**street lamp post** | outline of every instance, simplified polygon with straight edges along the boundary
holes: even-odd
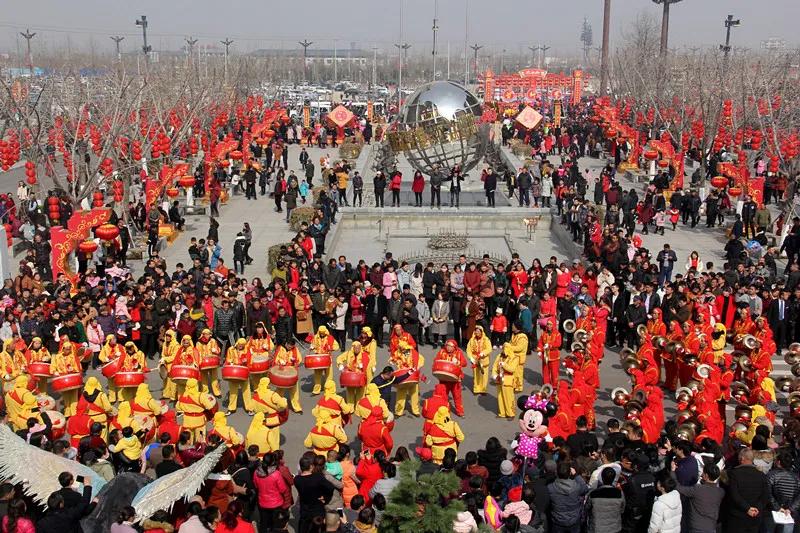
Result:
[[[724,45],[720,45],[720,50],[723,50],[725,60],[727,61],[731,48],[730,44],[731,30],[732,27],[737,27],[741,25],[740,19],[734,19],[733,15],[729,14],[725,20],[724,24],[726,28],[726,40]]]
[[[304,81],[308,82],[307,54],[307,50],[309,46],[310,46],[314,43],[305,39],[299,43],[303,48],[303,57],[304,77]]]
[[[136,25],[142,27],[143,40],[143,44],[142,49],[145,59],[145,64],[149,63],[149,54],[153,48],[147,44],[147,30],[148,24],[147,17],[143,14],[140,18],[135,21]]]
[[[228,65],[229,47],[234,41],[229,38],[225,38],[227,39],[219,42],[225,46],[224,61],[224,82],[227,86],[228,80]]]
[[[438,25],[438,0],[434,0],[434,14],[432,32],[433,30],[433,44],[432,48],[433,70],[433,80],[436,81],[436,61],[437,55],[436,50]]]

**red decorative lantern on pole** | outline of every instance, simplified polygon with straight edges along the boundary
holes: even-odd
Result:
[[[727,177],[721,176],[716,176],[711,178],[710,182],[712,186],[718,189],[722,189],[729,185],[729,181]]]
[[[658,151],[654,149],[650,149],[645,151],[643,155],[644,155],[645,159],[652,161],[658,159],[659,155]]]
[[[110,241],[116,238],[119,234],[119,228],[115,225],[110,223],[106,223],[99,226],[95,231],[97,237],[105,241]]]
[[[185,188],[191,188],[195,185],[195,180],[194,176],[190,175],[185,175],[180,177],[177,182],[180,187]]]
[[[166,189],[166,195],[171,198],[176,198],[179,194],[179,190],[176,188],[173,187]]]
[[[657,162],[659,168],[666,169],[669,165],[669,160],[663,159],[662,159]]]
[[[742,194],[742,190],[741,187],[729,187],[728,192],[729,196],[736,198]]]
[[[230,158],[236,160],[240,160],[244,157],[242,151],[238,150],[234,150],[229,153]]]
[[[81,242],[78,246],[79,251],[88,256],[93,254],[98,248],[98,244],[94,241],[90,239],[88,239]]]
[[[103,207],[105,199],[104,193],[100,191],[95,191],[93,194],[93,206],[96,207]]]

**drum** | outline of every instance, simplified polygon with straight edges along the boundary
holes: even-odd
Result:
[[[169,377],[174,381],[185,381],[191,378],[198,380],[200,379],[200,371],[196,367],[187,365],[173,365],[169,373]]]
[[[460,365],[449,361],[441,360],[435,360],[432,365],[432,372],[434,376],[442,382],[456,382],[460,381],[462,373]]]
[[[119,371],[120,367],[120,363],[119,359],[115,359],[105,364],[101,368],[101,372],[103,376],[109,379],[113,378],[114,375]]]
[[[36,396],[37,404],[40,410],[56,410],[56,403],[55,399],[50,396],[46,394],[40,394]]]
[[[145,382],[145,372],[117,372],[113,379],[115,385],[119,388],[134,388]]]
[[[253,356],[248,367],[251,374],[262,374],[266,373],[269,369],[269,358],[265,356]]]
[[[167,379],[169,375],[169,372],[166,365],[166,364],[161,363],[163,364],[159,364],[158,370],[160,378],[162,379],[162,381]]]
[[[53,440],[59,440],[63,438],[66,432],[66,417],[61,413],[57,411],[48,409],[43,411],[46,413],[52,424],[51,433]]]
[[[328,354],[310,354],[305,357],[304,362],[304,366],[308,369],[318,370],[316,369],[324,370],[329,369],[331,365],[331,356]]]
[[[205,370],[217,368],[220,366],[220,357],[216,356],[206,356],[201,359],[199,366],[200,370]]]
[[[272,368],[270,371],[270,382],[277,388],[291,388],[298,383],[298,373],[296,368],[291,366],[278,366]]]
[[[238,365],[226,365],[222,367],[221,373],[223,380],[234,381],[240,381],[247,380],[250,374],[250,370],[246,366]]]
[[[33,376],[40,377],[48,378],[51,376],[50,367],[50,363],[44,362],[34,362],[28,364],[27,369],[29,374]]]
[[[355,388],[364,387],[366,384],[366,374],[363,372],[359,372],[353,371],[345,370],[340,373],[340,385],[345,388]]]
[[[85,362],[91,362],[93,354],[89,348],[84,346],[77,347],[77,355],[80,361]]]
[[[57,392],[63,392],[78,389],[82,386],[82,373],[71,373],[62,375],[52,378],[51,383],[52,389]]]
[[[420,379],[420,372],[421,371],[417,370],[410,373],[407,378],[399,382],[401,384],[414,384],[419,383]],[[399,379],[408,374],[410,369],[400,369],[394,372],[394,377]]]
[[[155,436],[156,432],[156,427],[155,418],[152,416],[137,414],[138,415],[133,415],[133,419],[145,433],[144,443],[147,443],[153,440]]]

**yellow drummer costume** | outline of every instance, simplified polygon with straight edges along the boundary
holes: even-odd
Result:
[[[399,370],[407,370],[412,374],[420,369],[424,366],[424,357],[410,344],[402,340],[398,342],[398,348],[390,356],[390,362],[394,364]],[[419,416],[420,412],[419,395],[419,382],[408,383],[402,380],[397,386],[397,397],[394,413],[396,417],[402,416],[405,410],[406,401],[409,400],[411,413],[415,416]]]
[[[258,429],[259,433],[265,435],[266,441],[263,443],[258,443],[261,450],[266,451],[274,451],[279,448],[280,440],[280,427],[285,421],[288,416],[287,408],[288,404],[287,400],[271,389],[269,388],[270,382],[269,378],[262,376],[253,395],[253,406],[257,416],[261,415],[266,431],[262,432],[260,428]],[[254,430],[255,419],[248,432],[248,439],[253,428]],[[262,448],[262,444],[266,446]]]
[[[352,341],[351,349],[337,357],[336,363],[339,368],[340,372],[344,370],[355,372],[364,373],[366,377],[366,383],[371,383],[374,374],[376,363],[369,352],[363,349],[362,344],[358,341]],[[364,387],[345,387],[347,402],[352,405],[358,402],[364,394]]]
[[[20,361],[16,356],[16,351],[14,348],[14,339],[8,339],[3,342],[3,349],[0,353],[0,370],[4,382],[10,382],[13,388],[13,380],[24,370],[24,366],[22,367],[18,366]]]
[[[111,415],[113,408],[98,379],[93,376],[89,376],[84,385],[83,390],[78,400],[77,411],[84,412],[95,422],[102,424],[104,427],[104,436],[107,429],[108,417]]]
[[[319,417],[322,412],[327,412],[332,422],[341,425],[345,424],[343,418],[347,415],[353,413],[353,404],[349,403],[341,396],[336,393],[336,383],[328,379],[325,384],[323,397],[318,402],[316,406],[312,409],[312,414],[315,418]]]
[[[519,324],[515,322],[512,326],[512,335],[511,340],[503,345],[504,351],[507,345],[516,358],[517,362],[514,372],[514,393],[522,392],[524,380],[524,370],[527,358],[528,346],[528,336],[522,331]]]
[[[215,434],[219,436],[228,447],[240,446],[244,441],[243,435],[227,424],[227,416],[221,412],[214,413],[212,424],[212,429],[209,433],[209,436]]]
[[[256,324],[256,331],[247,341],[246,349],[249,353],[251,361],[256,360],[268,360],[274,347],[274,343],[269,335],[265,326],[261,321]],[[259,380],[263,374],[251,374],[249,379],[251,392],[258,387]]]
[[[175,383],[169,376],[169,372],[172,366],[177,351],[180,345],[176,339],[176,333],[170,329],[165,332],[164,341],[162,345],[161,356],[159,364],[164,366],[167,374],[163,381],[162,398],[173,400],[176,399],[177,388]]]
[[[152,427],[156,426],[157,419],[165,410],[161,402],[153,398],[148,386],[145,382],[136,387],[136,392],[134,398],[128,402],[131,407],[131,415],[148,419],[152,422]]]
[[[29,378],[27,375],[20,375],[15,379],[13,389],[5,394],[5,404],[9,423],[15,431],[26,428],[28,419],[37,415],[39,409],[36,398],[32,392],[28,390]]]
[[[68,374],[81,373],[82,369],[79,361],[76,355],[72,342],[64,342],[60,351],[53,355],[51,361],[51,373],[54,377]],[[67,417],[73,416],[76,412],[78,399],[78,389],[64,391],[61,393],[64,409],[63,414]]]
[[[204,440],[204,431],[206,424],[205,412],[214,408],[216,403],[213,398],[206,394],[200,392],[198,383],[196,379],[191,378],[186,381],[184,393],[180,397],[176,405],[176,409],[183,414],[183,428],[191,432],[194,440]]]
[[[221,358],[221,350],[217,341],[213,338],[211,330],[203,329],[195,347],[199,356],[199,362],[205,358],[210,357]],[[219,367],[214,368],[201,369],[201,384],[203,393],[209,393],[209,390],[215,397],[220,397],[221,393],[219,383]],[[209,389],[209,381],[212,383]]]
[[[377,341],[374,339],[372,329],[368,326],[364,326],[358,339],[362,346],[362,349],[366,351],[370,355],[370,359],[373,368],[377,368]],[[368,383],[372,380],[369,377]]]
[[[190,366],[198,368],[199,362],[199,356],[191,338],[189,335],[184,335],[181,340],[180,344],[175,351],[174,357],[170,367],[176,366]],[[182,381],[175,381],[176,393],[176,400],[180,399],[183,393],[186,384]]]
[[[476,326],[475,330],[467,345],[466,355],[469,359],[473,369],[473,394],[486,394],[488,385],[491,348],[491,342],[481,326]]]
[[[506,342],[503,346],[502,350],[495,359],[492,368],[492,374],[497,385],[498,411],[498,416],[502,418],[511,418],[515,417],[516,404],[515,395],[517,370],[520,366],[517,352],[511,343]]]
[[[274,362],[274,366],[291,366],[297,369],[301,362],[302,358],[298,348],[292,344],[292,347],[288,349],[283,346],[279,346],[275,353]],[[290,401],[292,410],[297,413],[302,413],[302,408],[299,399],[299,381],[291,388]],[[281,397],[285,397],[287,389],[279,388],[278,393]]]
[[[358,401],[354,408],[354,413],[363,420],[369,417],[372,411],[373,407],[377,406],[381,407],[383,414],[383,419],[389,421],[394,418],[385,401],[380,395],[379,387],[374,383],[370,383],[366,386],[364,396]]]
[[[715,362],[718,364],[725,360],[724,350],[727,340],[726,338],[727,332],[725,325],[721,322],[717,322],[714,326],[712,336],[711,345],[714,355]]]
[[[117,339],[114,335],[110,334],[106,336],[106,341],[99,354],[99,360],[102,364],[106,364],[112,361],[125,357],[125,350],[121,345],[117,343]],[[109,400],[112,404],[117,402],[118,398],[117,397],[118,389],[112,379],[108,379],[108,396]]]
[[[332,336],[325,325],[319,327],[311,342],[311,349],[314,354],[324,354],[332,356],[333,352],[340,349],[338,342]],[[327,372],[328,379],[332,379],[333,375],[332,370],[332,364],[327,370],[323,369],[314,369],[314,386],[312,390],[312,395],[320,395],[323,379]]]
[[[271,429],[265,425],[264,413],[258,412],[253,417],[245,437],[245,448],[256,445],[259,451],[257,455],[262,456],[266,453],[278,448],[272,448],[270,442],[270,433]],[[278,443],[279,445],[279,436]]]
[[[316,419],[315,425],[304,440],[304,446],[312,450],[315,454],[319,455],[326,456],[328,451],[338,451],[339,445],[347,442],[347,437],[340,425],[332,421],[327,411],[321,411]]]
[[[237,405],[239,393],[241,390],[245,411],[249,414],[253,413],[252,399],[250,383],[250,378],[243,380],[228,380],[229,388],[229,397],[227,410],[227,414],[234,413],[237,409]],[[243,338],[239,338],[234,345],[228,348],[225,360],[226,365],[247,366],[249,361],[249,355],[247,349],[247,341]]]
[[[34,337],[29,346],[25,357],[28,364],[38,362],[51,362],[51,355],[48,349],[42,344],[42,339],[38,337]],[[46,391],[46,381],[44,387],[39,386],[40,381],[35,378],[34,385],[34,392],[37,393]]]
[[[449,409],[441,406],[437,411],[425,437],[425,446],[430,448],[432,453],[434,463],[441,464],[446,449],[452,449],[457,452],[459,443],[463,441],[465,437],[458,423],[450,419]]]

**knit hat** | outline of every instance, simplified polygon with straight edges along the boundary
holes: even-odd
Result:
[[[514,468],[513,463],[509,460],[505,460],[501,462],[500,467],[500,473],[503,475],[507,476],[512,474],[514,470]]]

